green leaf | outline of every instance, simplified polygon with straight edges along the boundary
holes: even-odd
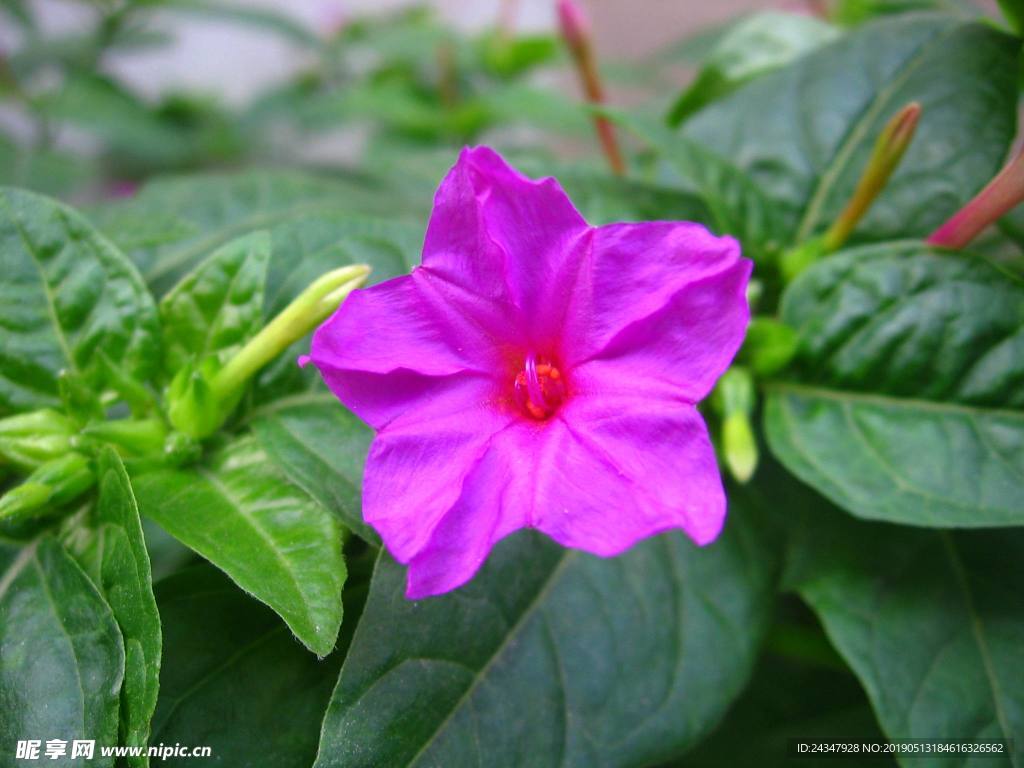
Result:
[[[667,117],[670,125],[678,125],[708,104],[730,93],[748,81],[774,70],[836,38],[839,34],[835,27],[810,15],[764,11],[749,16],[730,28],[712,48],[694,82],[680,95]]]
[[[99,745],[117,744],[119,696],[124,674],[125,654],[120,631],[109,606],[73,558],[51,536],[25,548],[0,578],[0,765],[13,767],[23,763],[15,759],[16,741],[31,739],[95,740]],[[113,759],[103,759],[97,749],[94,761],[76,760],[65,765],[113,767]]]
[[[1012,31],[1019,35],[1024,35],[1024,2],[1021,0],[998,0],[1001,9]]]
[[[200,565],[156,584],[157,599],[164,622],[165,662],[161,673],[160,698],[153,724],[152,743],[202,745],[211,747],[214,760],[224,764],[282,768],[310,765],[315,757],[320,724],[342,658],[339,652],[322,661],[302,650],[275,614],[249,598],[214,568]]]
[[[332,179],[295,173],[255,172],[172,177],[147,184],[135,198],[117,205],[109,205],[93,213],[102,227],[131,257],[157,295],[162,295],[201,260],[226,242],[258,229],[269,229],[272,239],[268,284],[282,288],[266,298],[270,307],[289,291],[295,293],[329,268],[343,266],[350,257],[374,266],[373,280],[383,280],[406,271],[418,261],[423,227],[352,214],[367,209],[394,212],[394,196],[367,196],[374,183],[345,184]]]
[[[707,207],[709,214],[706,224],[720,234],[731,234],[740,240],[746,255],[759,259],[770,256],[779,249],[784,239],[774,201],[769,201],[750,175],[691,140],[667,129],[655,122],[621,112],[610,112],[609,116],[655,149],[674,173],[669,183],[681,190],[697,196]]]
[[[923,111],[915,137],[895,174],[854,233],[863,241],[927,235],[967,201],[1000,169],[1015,131],[1019,42],[987,25],[946,16],[914,15],[874,22],[776,72],[766,75],[698,114],[686,127],[685,133],[749,173],[775,203],[790,241],[801,242],[825,230],[849,201],[877,137],[888,120],[910,101],[920,102]]]
[[[6,330],[0,350],[0,413],[59,404],[57,374],[64,369],[80,374],[97,387],[101,383],[97,353],[101,350],[132,376],[144,379],[155,365],[158,347],[156,308],[133,265],[79,214],[48,198],[13,189],[0,189],[0,272],[4,277],[0,287],[0,325]]]
[[[342,550],[342,536],[337,521],[324,509],[274,471],[253,437],[239,439],[209,456],[204,465],[193,469],[164,469],[142,474],[132,480],[142,513],[158,522],[165,530],[227,573],[241,588],[277,611],[302,643],[319,656],[327,656],[334,647],[342,617],[341,595],[346,573]]]
[[[385,554],[380,558],[365,609],[324,721],[317,768],[382,765],[656,765],[696,743],[714,725],[747,679],[772,607],[774,565],[769,550],[758,545],[748,517],[732,517],[721,540],[700,550],[677,532],[646,541],[618,558],[602,559],[561,548],[534,533],[520,533],[499,544],[473,582],[451,594],[418,602],[404,600],[405,571]]]
[[[378,541],[377,535],[362,521],[361,494],[363,467],[373,434],[367,426],[340,404],[334,395],[320,388],[317,392],[279,400],[253,413],[252,429],[269,458],[297,485],[338,517],[345,526],[367,541]]]
[[[1019,766],[1024,764],[1024,573],[1024,530],[955,533],[912,530],[854,521],[819,508],[803,544],[814,549],[815,568],[806,569],[798,589],[819,616],[832,642],[860,678],[885,733],[892,739],[1010,739],[1008,759],[992,760],[993,764]],[[947,764],[974,765],[965,757]],[[921,761],[907,758],[903,763],[909,767]]]
[[[105,448],[98,459],[98,499],[94,509],[66,534],[66,544],[109,604],[122,634],[125,654],[125,675],[121,695],[121,745],[144,746],[148,743],[151,718],[156,707],[161,660],[161,622],[153,592],[149,558],[137,507],[128,476],[120,459],[113,449]],[[128,757],[130,766],[148,766],[148,757]]]
[[[703,198],[692,190],[679,189],[666,184],[616,177],[605,171],[595,171],[569,165],[556,165],[552,168],[552,162],[517,163],[517,167],[537,177],[554,176],[563,187],[579,211],[593,225],[625,221],[682,220],[712,223],[714,218]]]
[[[799,380],[771,385],[764,418],[770,447],[790,471],[857,516],[916,525],[957,527],[1024,524],[1024,282],[1001,269],[967,254],[938,253],[917,242],[861,248],[835,256],[811,268],[789,287],[782,301],[782,320],[799,331],[803,348],[796,372]]]
[[[271,246],[269,234],[259,231],[232,241],[221,247],[181,280],[160,302],[159,306],[164,336],[165,368],[171,375],[192,360],[202,360],[211,355],[230,351],[242,345],[259,331],[263,318],[264,290]]]

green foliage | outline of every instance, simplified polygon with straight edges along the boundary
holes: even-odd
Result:
[[[117,743],[120,688],[125,674],[125,648],[113,612],[97,588],[69,554],[52,536],[45,536],[23,549],[0,577],[0,646],[3,650],[3,663],[0,667],[0,743],[4,748],[0,760],[4,766],[16,766],[15,748],[16,740],[37,739],[94,739],[107,744]],[[97,759],[94,764],[113,768],[112,759]]]
[[[757,529],[741,518],[711,549],[699,550],[677,532],[640,545],[618,559],[608,560],[564,550],[532,533],[520,533],[499,545],[474,581],[454,594],[415,603],[403,599],[404,570],[385,555],[377,564],[368,601],[324,721],[317,768],[363,765],[459,764],[483,758],[501,764],[642,765],[664,760],[692,745],[712,728],[749,675],[759,639],[771,614],[774,568],[771,553],[757,546]]]
[[[834,39],[838,33],[833,27],[811,16],[766,11],[748,17],[731,28],[718,40],[703,61],[703,66],[693,82],[679,97],[670,110],[667,122],[675,127],[708,104],[730,93],[745,83],[782,66]]]
[[[612,766],[786,765],[789,739],[1008,739],[1011,753],[991,765],[1024,765],[1024,208],[1017,206],[961,253],[927,246],[922,240],[992,179],[1013,145],[1021,87],[1020,5],[1003,1],[1004,24],[957,0],[825,0],[817,18],[767,11],[724,24],[631,65],[613,93],[640,84],[659,97],[629,109],[600,108],[622,138],[631,172],[618,178],[573,145],[589,146],[592,114],[536,74],[568,63],[556,38],[497,29],[466,37],[419,8],[312,31],[281,12],[201,0],[90,4],[80,28],[52,37],[24,2],[0,0],[0,16],[17,31],[0,64],[0,94],[19,131],[0,135],[0,183],[33,189],[0,188],[0,766],[13,765],[17,740],[94,739],[98,745],[211,745],[214,764],[287,768],[385,765]],[[404,599],[405,573],[362,518],[361,483],[372,430],[339,404],[312,367],[295,364],[310,342],[291,333],[225,394],[215,384],[315,280],[346,265],[369,265],[371,284],[405,274],[417,265],[434,189],[464,143],[492,143],[529,176],[555,176],[591,223],[689,219],[736,238],[755,266],[747,342],[704,410],[728,479],[729,517],[722,538],[702,549],[669,532],[608,560],[565,549],[529,531],[501,541],[474,580],[453,593],[416,602]],[[240,108],[191,91],[146,96],[111,73],[110,58],[168,42],[162,23],[173,15],[243,25],[286,40],[308,67]],[[923,112],[909,150],[842,252],[829,254],[822,237],[848,203],[883,126],[912,100]],[[360,138],[348,162],[305,169],[312,140],[342,134]],[[864,761],[866,765],[975,765],[966,755]],[[698,75],[674,100],[665,88],[682,62]],[[84,214],[39,192],[82,203]],[[66,765],[115,765],[98,756]]]
[[[341,593],[345,578],[341,530],[333,518],[268,467],[266,456],[250,437],[226,446],[210,456],[204,468],[185,470],[158,470],[141,474],[133,482],[142,508],[167,531],[225,571],[244,590],[276,610],[303,644],[322,657],[328,655],[334,646],[342,616]]]
[[[183,571],[159,583],[156,590],[159,609],[164,619],[164,661],[160,682],[160,697],[153,721],[152,743],[208,745],[221,763],[285,768],[312,764],[316,751],[320,720],[340,665],[341,653],[320,661],[295,642],[287,628],[273,613],[245,595],[217,570],[204,565]],[[168,760],[169,765],[185,764],[196,760]]]
[[[101,235],[81,215],[52,200],[19,190],[0,190],[0,271],[5,276],[0,288],[0,325],[6,330],[0,354],[0,413],[59,404],[57,374],[64,369],[82,377],[91,387],[100,388],[106,383],[97,362],[100,350],[133,376],[143,377],[152,370],[158,348],[156,308],[133,266]]]
[[[772,385],[766,407],[766,431],[773,450],[790,470],[856,515],[915,525],[966,527],[1021,524],[1024,520],[1020,499],[1024,497],[1024,356],[1024,281],[967,254],[937,253],[920,244],[903,243],[852,250],[832,257],[814,267],[789,287],[782,302],[782,318],[799,332],[801,341],[800,377]]]
[[[914,140],[893,177],[854,233],[855,238],[874,241],[927,235],[968,200],[996,173],[1006,154],[1016,125],[1018,42],[984,24],[937,16],[903,16],[871,23],[783,69],[763,77],[703,111],[687,124],[684,134],[719,154],[750,175],[771,200],[791,244],[823,232],[848,202],[880,131],[893,114],[912,101],[923,107]]]
[[[147,746],[151,719],[156,705],[161,658],[161,622],[152,588],[151,567],[137,507],[129,479],[121,461],[112,449],[108,448],[99,457],[97,502],[95,508],[87,510],[82,521],[68,532],[66,544],[110,606],[122,634],[124,646],[124,681],[121,688],[120,739],[126,745]],[[147,766],[148,758],[131,757],[128,761],[130,766]]]

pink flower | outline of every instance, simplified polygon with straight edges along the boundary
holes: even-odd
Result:
[[[420,265],[412,273],[354,293],[313,337],[311,358],[337,397],[377,431],[365,468],[362,512],[397,560],[408,565],[407,598],[418,598],[450,591],[471,579],[498,540],[520,528],[536,528],[563,545],[609,557],[658,532],[681,528],[701,546],[717,538],[725,517],[725,499],[713,449],[695,403],[705,397],[739,348],[750,316],[744,294],[751,269],[732,237],[715,237],[699,224],[666,221],[589,227],[554,179],[529,180],[488,148],[465,149],[437,192]]]

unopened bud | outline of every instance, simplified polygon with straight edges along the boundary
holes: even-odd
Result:
[[[877,139],[871,155],[850,201],[825,235],[823,241],[825,252],[835,251],[843,245],[858,223],[882,191],[903,157],[913,138],[921,115],[921,105],[913,101],[899,111],[885,126]]]
[[[73,452],[44,464],[39,467],[21,484],[0,497],[0,521],[21,521],[42,515],[77,498],[94,485],[94,475],[85,456]]]
[[[585,13],[574,0],[558,0],[557,11],[561,33],[568,46],[575,53],[590,44],[590,25]]]
[[[59,412],[47,408],[0,419],[0,459],[7,461],[24,470],[30,470],[69,451],[71,447],[71,438],[75,431],[75,427],[71,420]]]
[[[750,421],[756,398],[753,380],[748,370],[734,365],[722,377],[716,386],[712,402],[722,417],[722,453],[729,472],[739,483],[746,483],[753,476],[759,461],[758,447]]]
[[[332,314],[352,291],[364,284],[370,272],[368,265],[351,265],[327,273],[313,282],[239,351],[221,367],[215,357],[208,358],[197,365],[186,366],[177,373],[167,392],[168,418],[176,429],[192,438],[202,438],[211,434],[222,425],[238,403],[246,385],[253,375],[293,343],[310,332]]]
[[[1024,147],[1015,158],[983,189],[969,202],[927,238],[927,242],[932,245],[954,249],[964,248],[984,229],[995,222],[1024,200]]]

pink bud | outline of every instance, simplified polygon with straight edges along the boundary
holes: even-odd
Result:
[[[952,249],[964,248],[983,230],[1007,213],[1017,205],[1024,201],[1024,147],[1015,158],[983,189],[969,202],[927,238],[929,244]]]
[[[588,18],[580,6],[573,0],[558,0],[557,9],[562,35],[572,50],[579,50],[588,43],[590,35],[590,26]]]

